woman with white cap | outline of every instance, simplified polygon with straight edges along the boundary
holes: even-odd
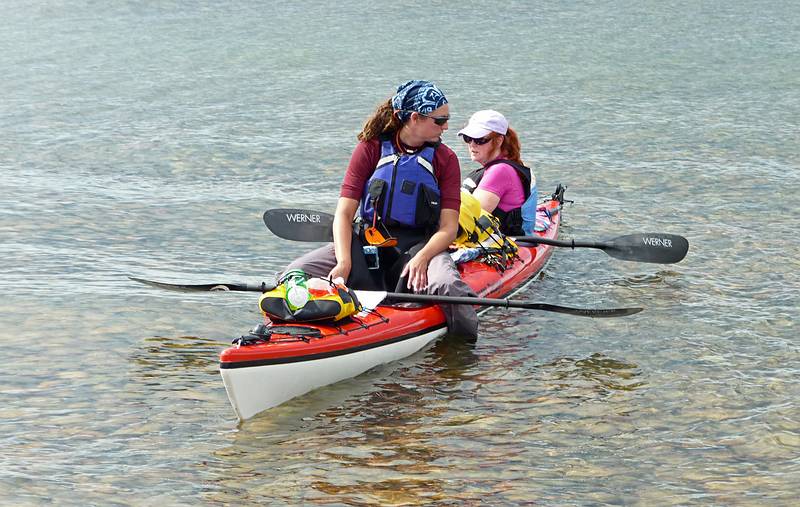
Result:
[[[467,126],[458,132],[466,144],[472,160],[482,165],[480,168],[469,174],[462,184],[463,188],[472,193],[481,204],[482,208],[499,218],[503,234],[516,236],[532,234],[535,224],[535,214],[538,195],[535,177],[531,169],[523,164],[520,157],[520,143],[516,132],[510,127],[506,118],[499,112],[492,110],[481,110],[472,115]]]
[[[409,290],[448,296],[476,296],[461,278],[448,250],[457,233],[460,203],[460,167],[456,154],[441,142],[441,134],[448,128],[449,106],[444,93],[431,81],[412,80],[401,85],[390,99],[380,105],[364,124],[343,180],[333,223],[334,242],[306,254],[289,265],[286,270],[301,269],[308,275],[333,279],[343,278],[349,288],[372,290]],[[477,336],[478,319],[472,305],[442,305],[450,333],[473,341]],[[353,215],[360,217],[354,229]]]

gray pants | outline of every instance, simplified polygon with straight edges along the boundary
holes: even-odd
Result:
[[[447,252],[443,252],[430,259],[427,273],[428,285],[424,293],[447,296],[472,297],[477,296],[468,285],[462,280],[453,260]],[[478,320],[475,310],[471,305],[440,305],[445,315],[449,333],[472,341],[477,338]],[[334,245],[330,243],[300,257],[287,266],[286,270],[293,269],[302,269],[308,274],[315,277],[326,277],[336,264]]]

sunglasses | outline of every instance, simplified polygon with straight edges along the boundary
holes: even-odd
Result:
[[[487,144],[490,140],[491,142],[491,138],[487,136],[480,138],[473,138],[469,136],[465,135],[462,134],[462,137],[465,143],[468,144],[473,143],[473,142],[477,145],[481,146]]]
[[[415,112],[420,115],[424,117],[432,119],[437,126],[442,126],[446,124],[450,120],[450,116],[432,116],[416,111],[412,111],[404,110],[404,112],[414,113]]]

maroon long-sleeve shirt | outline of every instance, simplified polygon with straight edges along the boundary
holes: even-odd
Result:
[[[365,184],[374,171],[381,155],[380,141],[376,139],[364,142],[359,142],[353,152],[341,186],[340,196],[360,200],[363,195]],[[434,172],[440,191],[440,200],[442,209],[453,209],[458,211],[460,207],[460,196],[461,176],[459,162],[454,152],[447,145],[439,144],[435,149],[433,162]]]

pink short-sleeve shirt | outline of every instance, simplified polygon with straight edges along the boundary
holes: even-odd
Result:
[[[525,200],[525,196],[522,182],[517,172],[511,165],[504,163],[499,163],[489,167],[484,173],[477,188],[490,192],[500,197],[498,205],[499,209],[503,211],[508,211],[522,206]]]

